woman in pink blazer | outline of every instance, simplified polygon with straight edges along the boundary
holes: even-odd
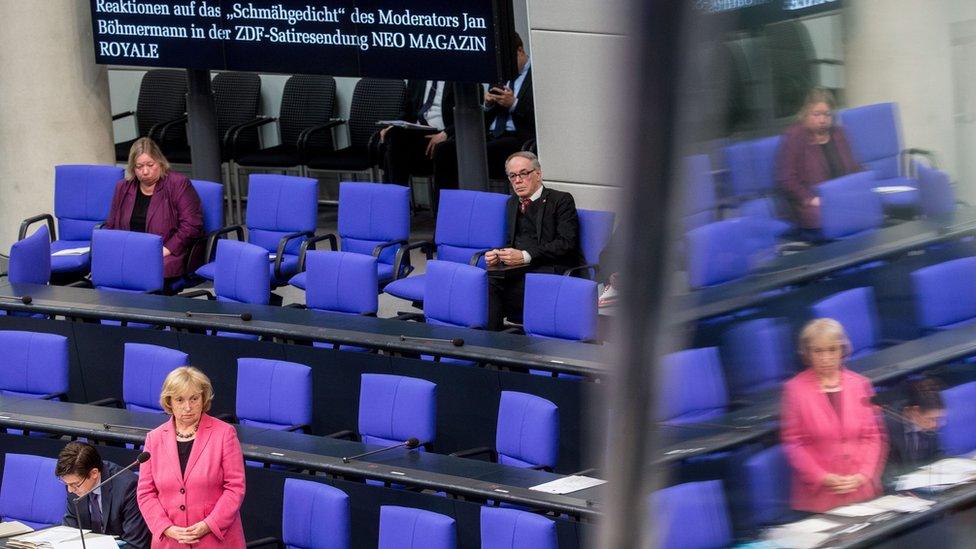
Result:
[[[800,511],[822,512],[839,506],[871,499],[881,493],[880,477],[884,467],[887,444],[878,412],[870,402],[874,392],[869,379],[842,367],[851,347],[843,327],[833,319],[822,318],[810,322],[802,330],[799,341],[800,351],[807,368],[785,384],[782,405],[781,436],[785,451],[793,472],[791,496],[791,507]]]
[[[160,399],[162,407],[173,418],[147,434],[145,448],[152,458],[141,466],[137,494],[139,508],[151,532],[153,548],[176,548],[185,543],[200,548],[245,548],[245,542],[239,511],[245,492],[245,479],[243,454],[233,427],[206,414],[209,409],[213,394],[211,383],[205,374],[193,367],[181,367],[172,371],[165,379]]]

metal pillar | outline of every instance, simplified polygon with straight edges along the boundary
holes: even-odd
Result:
[[[191,148],[192,178],[218,182],[222,181],[220,154],[220,142],[217,133],[216,113],[213,97],[209,70],[187,69],[188,89],[187,102],[189,142]]]
[[[484,112],[481,107],[482,86],[476,83],[463,83],[455,82],[454,87],[455,97],[454,118],[458,165],[459,188],[469,190],[488,191],[488,171],[486,151],[486,140],[484,120]]]

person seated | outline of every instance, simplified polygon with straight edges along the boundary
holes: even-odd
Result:
[[[119,472],[123,467],[108,461],[104,461],[94,446],[83,442],[70,442],[59,453],[55,470],[56,476],[66,485],[68,493],[63,525],[75,528],[79,527],[79,516],[81,528],[116,536],[134,549],[148,549],[151,544],[151,534],[139,510],[136,495],[138,477],[134,472],[124,471],[112,481],[92,491],[96,485]],[[88,496],[75,505],[75,498],[86,494]]]
[[[799,351],[807,368],[786,383],[783,392],[781,420],[781,437],[785,453],[792,470],[791,507],[797,511],[822,512],[840,506],[872,499],[881,493],[881,474],[885,459],[886,447],[884,431],[876,407],[869,402],[874,393],[869,379],[843,367],[845,359],[850,354],[851,344],[841,324],[834,319],[820,318],[810,322],[802,329],[799,339]]]
[[[112,200],[109,214],[104,228],[157,234],[163,239],[163,263],[167,289],[175,281],[188,272],[187,256],[194,242],[203,236],[203,216],[200,198],[187,177],[170,169],[170,165],[157,144],[149,138],[140,138],[134,142],[130,150],[125,177],[117,183]],[[189,265],[190,273],[199,265]],[[202,262],[202,254],[195,261]]]
[[[790,209],[793,219],[800,231],[800,238],[813,241],[820,240],[820,200],[816,192],[816,186],[822,182],[860,171],[862,167],[854,160],[852,151],[842,128],[833,124],[834,97],[829,90],[816,88],[809,92],[795,123],[785,131],[777,156],[776,167],[776,182]]]
[[[542,169],[537,157],[532,152],[515,152],[505,162],[506,172],[515,194],[509,197],[507,206],[508,226],[508,247],[486,251],[485,258],[486,266],[527,266],[526,270],[503,278],[489,277],[489,329],[498,330],[502,328],[505,316],[515,322],[521,322],[524,296],[525,271],[556,274],[582,264],[582,256],[579,246],[579,221],[573,196],[569,193],[543,187]]]
[[[889,441],[889,454],[883,477],[886,486],[893,486],[898,476],[939,459],[942,455],[938,434],[938,430],[944,423],[946,411],[944,402],[941,395],[941,385],[937,380],[925,378],[908,382],[904,390],[904,397],[885,417]]]
[[[441,146],[454,148],[454,87],[452,82],[424,80],[409,80],[402,112],[398,119],[408,122],[432,127],[426,130],[389,126],[380,130],[378,137],[380,144],[380,164],[383,169],[385,182],[409,186],[411,176],[428,176],[433,174],[435,156]]]

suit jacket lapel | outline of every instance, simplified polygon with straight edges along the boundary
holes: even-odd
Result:
[[[135,201],[135,192],[138,192],[138,183],[136,182],[126,188],[119,214],[120,218],[116,220],[118,224],[118,228],[126,230],[130,229],[130,221]]]
[[[543,221],[545,218],[548,201],[549,191],[547,188],[543,188],[542,193],[539,199],[539,215],[537,216],[536,227],[537,238],[541,243],[542,235]]]
[[[181,485],[184,483],[178,466],[179,462],[179,458],[175,436],[174,420],[172,416],[166,424],[162,433],[163,438],[162,442],[163,450],[163,454],[168,458],[169,462],[178,465],[173,470]]]
[[[213,425],[212,420],[208,415],[204,414],[201,419],[195,440],[192,447],[183,478],[187,479],[193,468],[199,459],[201,454],[204,450],[209,442],[211,437]]]
[[[507,242],[509,247],[510,246],[514,245],[516,218],[518,208],[519,200],[516,195],[511,195],[508,200],[506,211],[506,216],[508,235]]]
[[[101,486],[100,504],[103,532],[108,530],[110,517],[108,512],[111,507],[110,503],[112,495],[112,489],[113,483],[109,483]]]

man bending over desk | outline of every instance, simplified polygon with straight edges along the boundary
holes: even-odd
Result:
[[[136,496],[137,475],[130,471],[126,471],[114,480],[96,490],[77,504],[82,528],[101,533],[117,536],[134,549],[149,549],[151,542],[150,533],[138,507]],[[80,442],[70,442],[59,454],[55,473],[66,486],[68,491],[66,511],[62,524],[77,528],[79,520],[75,513],[75,497],[86,493],[103,480],[117,473],[122,467],[111,462],[103,460],[93,445]]]

